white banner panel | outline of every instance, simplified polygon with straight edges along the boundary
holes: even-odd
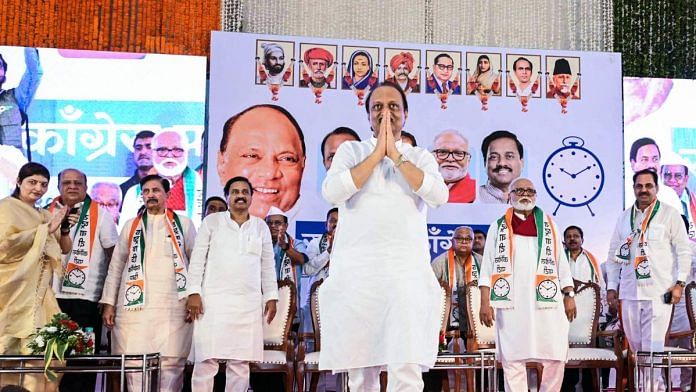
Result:
[[[493,200],[489,193],[500,193],[512,175],[527,176],[537,185],[539,206],[554,215],[560,229],[573,224],[585,229],[585,245],[603,260],[615,219],[622,208],[622,87],[620,54],[610,53],[555,51],[509,48],[472,47],[344,40],[214,32],[212,38],[209,111],[207,196],[221,195],[224,183],[235,174],[249,177],[255,189],[252,212],[263,217],[271,204],[289,212],[296,236],[306,238],[322,233],[325,215],[330,206],[321,198],[320,187],[326,172],[321,147],[323,138],[338,126],[354,129],[363,140],[371,136],[364,100],[376,84],[387,79],[397,80],[408,93],[408,117],[405,129],[414,135],[420,148],[440,151],[442,175],[450,180],[450,203],[429,213],[432,255],[449,248],[452,228],[465,224],[484,229],[504,213],[507,206]],[[485,161],[491,151],[481,151],[484,138],[497,129],[514,133],[523,146],[523,157]],[[305,149],[292,123],[275,109],[253,109],[225,130],[225,123],[243,110],[259,104],[276,105],[290,113],[300,127]]]

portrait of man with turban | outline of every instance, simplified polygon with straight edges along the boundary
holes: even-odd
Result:
[[[420,76],[422,67],[420,65],[420,50],[394,50],[386,49],[384,57],[389,58],[389,63],[387,67],[385,64],[386,72],[386,80],[390,81],[400,86],[407,95],[409,92],[420,93]]]
[[[343,70],[342,88],[346,90],[353,90],[358,99],[358,105],[364,105],[364,98],[369,92],[378,82],[379,77],[378,66],[373,60],[373,54],[376,58],[378,54],[378,48],[365,48],[343,47],[343,59],[349,58],[348,63],[342,62]]]
[[[568,99],[580,99],[580,58],[571,58],[547,57],[547,58],[547,70],[546,74],[547,78],[547,98],[556,98],[559,102],[561,106],[561,113],[567,114]],[[553,69],[552,77],[549,77],[548,69]],[[575,68],[579,71],[574,74],[571,68]],[[572,67],[570,61],[574,62]]]
[[[257,41],[256,72],[256,83],[267,85],[272,95],[272,100],[277,101],[281,86],[286,85],[292,85],[292,74],[294,67],[294,43],[290,42],[277,42]],[[286,61],[285,51],[286,47],[290,52],[290,62]],[[257,55],[262,53],[262,57]]]
[[[335,62],[337,47],[334,45],[310,46],[309,44],[301,44],[301,51],[303,55],[301,62],[301,74],[300,87],[310,87],[315,97],[315,103],[320,104],[322,101],[322,94],[325,89],[329,88],[333,89],[336,88],[335,81],[335,66],[338,64]]]

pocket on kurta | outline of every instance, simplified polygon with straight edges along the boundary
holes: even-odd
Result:
[[[246,253],[252,254],[253,255],[260,256],[262,251],[262,240],[259,238],[255,238],[251,237],[247,239],[246,248]]]

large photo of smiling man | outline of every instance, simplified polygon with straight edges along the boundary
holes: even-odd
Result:
[[[300,188],[306,159],[306,150],[303,132],[294,117],[285,109],[276,105],[262,104],[252,106],[229,118],[224,125],[217,160],[217,169],[220,183],[224,184],[233,177],[240,176],[248,178],[252,184],[254,195],[249,212],[254,216],[265,218],[270,207],[277,207],[289,217],[294,216],[299,209]]]
[[[506,130],[497,130],[488,135],[482,142],[481,151],[483,156],[488,178],[487,183],[480,186],[479,191],[478,200],[484,203],[495,204],[507,204],[509,200],[509,187],[513,180],[520,176],[524,165],[524,151],[523,146],[515,134]]]

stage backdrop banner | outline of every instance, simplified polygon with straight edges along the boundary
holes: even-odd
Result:
[[[676,208],[687,217],[689,224],[689,235],[692,240],[696,240],[696,227],[694,223],[696,216],[696,199],[693,192],[696,187],[696,121],[696,113],[693,109],[693,105],[696,100],[696,81],[679,79],[637,78],[624,78],[625,173],[626,207],[635,201],[632,185],[632,177],[635,172],[646,168],[653,169],[659,174],[659,186],[658,199]]]
[[[252,214],[263,217],[272,205],[288,213],[294,235],[307,239],[320,235],[329,205],[321,196],[320,187],[337,144],[353,138],[346,134],[329,137],[321,150],[324,137],[338,127],[349,127],[364,140],[372,137],[364,104],[370,90],[385,79],[396,82],[406,91],[409,109],[405,129],[416,137],[417,145],[435,154],[450,191],[450,203],[429,212],[430,251],[433,256],[449,248],[453,229],[462,224],[484,229],[507,210],[503,191],[513,176],[527,176],[536,184],[538,206],[555,216],[559,236],[567,225],[575,224],[585,229],[585,246],[604,260],[610,235],[623,204],[621,59],[618,53],[552,51],[512,48],[471,47],[345,40],[214,32],[212,36],[209,107],[207,196],[222,194],[223,183],[238,174],[249,178],[254,188]],[[483,139],[495,130],[507,130],[516,136],[524,149],[521,155],[511,139],[500,139],[482,152]]]
[[[163,159],[172,158],[172,152],[160,159],[154,151],[134,152],[134,137],[139,131],[148,130],[157,133],[166,128],[178,132],[183,155],[177,158],[194,172],[203,162],[201,139],[204,130],[206,87],[206,57],[13,47],[0,46],[0,53],[7,64],[6,80],[1,87],[13,93],[20,107],[27,112],[31,159],[47,166],[52,175],[50,187],[43,201],[47,202],[58,194],[57,173],[66,168],[78,168],[88,175],[88,192],[113,212],[116,220],[122,203],[121,223],[134,216],[141,203],[137,189],[117,188],[136,172],[136,155],[153,155],[153,163],[172,166]],[[4,144],[1,160],[6,159],[2,175],[10,180],[0,184],[0,196],[8,195],[13,188],[18,168],[25,159],[17,149]],[[187,187],[186,210],[194,220],[200,220],[203,180],[199,173],[197,180],[187,171],[191,187]],[[12,122],[11,113],[15,111],[10,104],[0,103],[0,128],[6,131]],[[25,156],[27,146],[24,126],[22,126],[21,143]],[[92,192],[95,183],[107,183],[111,185],[99,185],[100,192]]]

